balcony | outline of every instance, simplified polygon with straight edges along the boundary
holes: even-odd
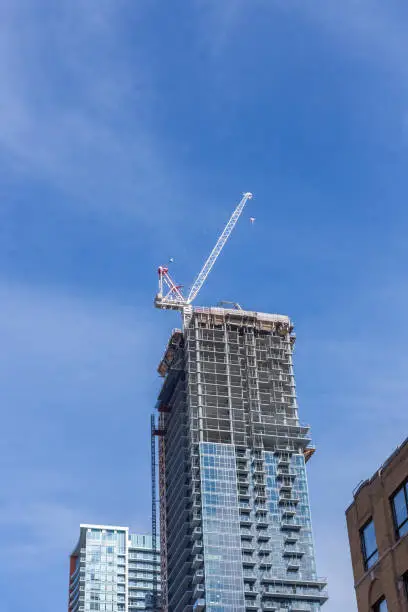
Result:
[[[193,569],[197,569],[197,568],[202,566],[204,562],[204,558],[202,554],[196,554],[193,559],[192,564]]]
[[[249,470],[246,462],[238,461],[236,465],[236,468],[237,474],[243,474],[247,475]]]
[[[193,592],[193,596],[195,599],[199,599],[203,597],[204,593],[204,584],[202,583],[196,585]]]
[[[286,509],[285,507],[282,513],[282,517],[287,518],[285,517],[289,517],[291,518],[296,515],[296,511],[294,508],[288,507]]]
[[[292,548],[288,548],[283,551],[283,557],[289,558],[294,557],[301,557],[305,554],[304,550],[298,547],[294,547]]]
[[[237,480],[237,485],[240,486],[248,486],[249,484],[249,479],[247,478],[239,477]]]
[[[256,581],[257,576],[255,572],[251,570],[245,569],[243,571],[244,580],[247,581]]]
[[[255,514],[264,513],[268,511],[268,506],[265,504],[259,503],[261,504],[258,504],[255,510]]]
[[[277,473],[277,477],[280,478],[296,479],[297,473],[296,472],[291,470],[287,467],[279,467],[279,464],[278,466]]]
[[[328,598],[325,579],[318,579],[315,581],[307,581],[286,579],[279,583],[274,575],[269,577],[264,575],[260,581],[266,585],[262,593],[263,598],[272,596],[277,599],[317,602],[324,603]]]
[[[259,593],[258,589],[251,584],[252,585],[246,584],[245,583],[244,589],[245,597],[251,597],[256,598]]]
[[[201,540],[195,540],[193,544],[192,550],[192,554],[195,555],[201,553],[202,553],[203,547],[203,545]]]
[[[281,495],[278,500],[279,506],[283,506],[287,505],[289,508],[292,504],[293,505],[295,506],[299,504],[300,500],[299,498],[292,494],[287,494],[285,495]]]
[[[254,476],[253,481],[254,489],[256,490],[261,488],[264,490],[266,486],[265,478],[264,477]]]
[[[201,527],[195,527],[193,530],[192,535],[193,539],[198,540],[196,539],[201,539],[202,535],[202,531]]]
[[[302,527],[303,526],[299,523],[291,522],[287,521],[283,521],[281,524],[281,530],[289,530],[300,531]]]
[[[292,544],[296,544],[298,541],[298,536],[296,535],[287,535],[285,538],[284,543],[285,545]]]
[[[247,501],[242,501],[240,500],[238,504],[239,508],[247,509],[251,509],[251,504]]]
[[[266,500],[266,494],[265,490],[259,490],[255,491],[255,499],[256,501],[265,502]]]
[[[240,523],[243,524],[252,524],[253,521],[250,515],[248,514],[240,513]]]
[[[250,552],[252,553],[255,549],[254,545],[249,541],[247,540],[242,540],[241,543],[241,550],[245,552]]]
[[[263,601],[261,607],[261,609],[269,612],[272,612],[280,610],[280,606],[278,609],[278,604],[275,603],[271,601]]]
[[[244,489],[239,489],[238,492],[238,496],[240,503],[241,501],[242,500],[250,500],[250,495],[248,489],[242,490]]]
[[[193,612],[203,612],[205,609],[205,599],[197,599],[194,604],[193,607]]]
[[[279,486],[279,491],[283,491],[291,493],[292,491],[293,485],[288,483],[282,483],[280,487]]]
[[[247,567],[251,567],[253,568],[256,564],[256,562],[251,558],[253,557],[243,555],[242,558],[242,563],[244,567],[244,569]]]
[[[204,570],[202,569],[198,569],[195,573],[192,580],[193,584],[199,584],[203,583],[204,577]]]
[[[293,561],[288,562],[287,567],[287,571],[291,572],[295,572],[299,571],[300,567],[299,561],[291,560]]]

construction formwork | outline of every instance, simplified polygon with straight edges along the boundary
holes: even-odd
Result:
[[[160,442],[160,472],[162,576],[165,608],[172,612],[195,609],[220,610],[249,609],[319,610],[326,597],[323,580],[318,581],[315,570],[306,477],[304,465],[313,452],[308,427],[299,422],[292,358],[295,337],[289,317],[231,309],[211,308],[197,308],[185,314],[183,330],[174,330],[158,370],[165,380],[158,399]],[[228,559],[218,547],[220,541],[224,541],[223,550],[230,550]],[[223,578],[216,582],[214,572]],[[291,597],[298,590],[299,599]]]

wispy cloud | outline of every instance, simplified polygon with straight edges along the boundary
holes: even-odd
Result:
[[[69,198],[71,207],[91,207],[99,212],[132,215],[154,225],[153,211],[159,211],[163,218],[171,219],[171,208],[166,206],[166,195],[177,188],[179,202],[183,202],[183,185],[187,189],[186,180],[180,180],[180,170],[161,145],[160,138],[155,132],[153,107],[155,92],[148,61],[138,46],[136,36],[131,43],[125,28],[129,8],[126,2],[63,2],[56,5],[43,0],[34,7],[28,0],[18,3],[6,1],[0,5],[0,77],[2,84],[0,95],[0,157],[12,171],[52,184]],[[145,3],[132,10],[135,28],[142,27],[135,18],[143,16]],[[128,48],[116,44],[120,39],[129,41]]]
[[[27,571],[41,564],[49,566],[64,559],[73,545],[80,521],[130,523],[139,528],[146,528],[148,502],[136,505],[134,487],[128,487],[129,480],[148,482],[148,423],[149,407],[157,387],[155,377],[150,375],[156,365],[157,355],[148,350],[146,336],[155,337],[156,330],[147,311],[130,309],[114,303],[58,293],[52,289],[0,283],[0,335],[3,349],[0,361],[0,397],[4,410],[2,415],[1,454],[0,530],[9,561],[9,572],[19,566]],[[136,445],[146,450],[146,458],[140,458],[136,466]],[[138,376],[150,380],[143,389],[134,384]],[[138,429],[125,427],[127,420],[132,421]],[[111,496],[115,487],[122,491],[121,496]],[[112,438],[123,443],[112,447]],[[129,514],[132,505],[136,510]]]
[[[371,225],[370,189],[349,204],[339,184],[362,190],[360,179],[338,177],[349,163],[371,180],[378,168],[360,160],[367,150],[353,147],[365,127],[351,119],[366,113],[371,96],[354,101],[354,65],[370,67],[363,75],[384,75],[377,92],[392,80],[391,103],[404,108],[407,49],[405,33],[406,9],[375,0],[274,0],[198,1],[180,26],[175,53],[170,55],[175,34],[165,14],[144,28],[147,11],[159,3],[113,0],[14,2],[0,1],[0,157],[3,169],[39,210],[35,239],[25,242],[27,232],[16,230],[28,220],[16,216],[12,223],[2,218],[0,233],[12,232],[11,247],[22,238],[19,266],[3,266],[9,279],[22,278],[37,265],[35,280],[46,277],[73,291],[0,280],[0,402],[4,409],[1,452],[0,531],[14,565],[8,569],[8,609],[25,612],[26,602],[9,601],[22,579],[36,581],[43,562],[60,569],[50,572],[56,582],[49,611],[66,598],[66,556],[75,542],[79,521],[126,523],[145,530],[150,512],[147,496],[149,476],[148,418],[158,385],[154,372],[172,320],[149,309],[155,280],[138,287],[136,310],[122,305],[117,296],[121,266],[133,266],[134,251],[120,246],[149,227],[134,267],[147,265],[146,248],[178,256],[176,276],[193,275],[212,239],[198,238],[208,218],[214,222],[214,238],[222,217],[229,217],[229,199],[221,202],[227,189],[245,179],[260,197],[254,203],[258,219],[251,240],[239,240],[239,230],[202,297],[213,304],[227,293],[273,311],[283,301],[299,317],[296,361],[301,418],[311,423],[318,450],[310,465],[310,484],[320,572],[328,574],[331,599],[325,607],[330,612],[355,609],[344,513],[358,479],[368,477],[401,440],[407,369],[405,321],[408,293],[400,260],[406,261],[405,223],[394,231],[388,222],[392,212],[399,213],[386,184],[403,180],[384,169],[384,183],[374,182],[383,199],[376,212],[380,218]],[[330,174],[326,165],[331,139],[314,145],[319,108],[304,109],[304,99],[284,60],[297,69],[300,47],[290,54],[299,27],[303,44],[320,39],[312,53],[327,54],[328,61],[346,58],[348,70],[340,84],[350,97],[350,106],[341,109],[350,132]],[[48,270],[60,235],[49,237],[41,198],[31,194],[39,182],[51,188],[54,204],[76,212],[88,209],[131,224],[130,234],[102,232],[85,264],[78,254],[98,234],[91,220],[63,244],[56,269]],[[199,180],[216,193],[201,214],[182,219],[187,206],[200,206],[189,182],[197,177],[195,164],[200,165]],[[337,103],[337,91],[329,93],[317,76],[314,93],[330,106]],[[271,87],[274,69],[282,71],[280,84],[292,83],[284,96]],[[32,609],[45,609],[38,584],[29,589]],[[113,299],[96,299],[86,281],[96,275],[98,288]],[[180,169],[176,154],[185,146],[195,160]],[[274,115],[276,98],[283,108],[290,96],[291,110],[281,121]],[[48,241],[47,255],[33,263],[33,247]],[[341,127],[329,113],[325,124],[334,139]],[[283,152],[282,177],[269,171]],[[155,121],[156,101],[162,96],[161,128]],[[63,235],[65,218],[63,214],[52,225]],[[276,186],[287,181],[291,187],[284,198]],[[312,61],[298,76],[306,80],[314,68]],[[172,119],[171,136],[162,133],[164,121]],[[304,153],[297,151],[296,137],[305,136]],[[111,269],[101,271],[112,253],[116,260]],[[143,34],[159,46],[140,43]],[[282,253],[282,261],[272,261],[271,252]],[[279,31],[285,22],[293,39]],[[0,210],[10,210],[7,193]],[[314,169],[311,191],[304,187]],[[19,558],[37,561],[34,569]],[[372,272],[377,263],[383,266],[382,274]],[[301,117],[291,133],[292,117]],[[306,162],[315,155],[312,171]],[[397,237],[404,246],[394,250]],[[90,266],[84,282],[83,265]],[[303,122],[311,128],[303,135]]]
[[[311,492],[312,512],[318,557],[318,568],[328,576],[330,600],[326,608],[331,612],[356,609],[345,517],[345,510],[352,500],[353,491],[359,481],[370,477],[406,436],[406,412],[404,405],[407,390],[406,373],[408,366],[407,346],[408,336],[405,321],[408,304],[408,289],[405,277],[394,270],[394,274],[373,284],[367,278],[357,289],[316,317],[305,317],[298,329],[299,339],[295,355],[295,359],[301,415],[312,424],[312,436],[317,446],[317,453],[309,465],[309,483]]]
[[[78,503],[72,507],[57,502],[36,501],[20,504],[10,503],[1,507],[0,515],[0,528],[2,532],[3,548],[8,560],[9,570],[27,571],[37,566],[51,567],[56,560],[66,559],[70,551],[75,545],[73,538],[78,532],[78,527],[83,518],[83,508]]]
[[[390,71],[395,76],[399,77],[403,74],[407,75],[407,63],[408,47],[406,41],[406,21],[408,17],[405,6],[401,3],[384,3],[379,0],[349,0],[339,3],[334,0],[325,1],[317,0],[315,2],[305,3],[295,0],[287,3],[279,2],[280,8],[293,9],[327,30],[336,37],[334,42],[341,43],[344,51],[364,56],[368,61],[377,63]]]
[[[407,66],[408,46],[406,40],[406,25],[408,18],[406,6],[402,3],[385,3],[378,0],[345,0],[341,3],[334,0],[314,0],[310,2],[299,0],[227,0],[221,3],[211,0],[195,0],[207,30],[206,42],[220,53],[231,40],[236,41],[236,36],[250,37],[255,34],[253,27],[254,20],[260,17],[273,19],[284,14],[297,21],[302,20],[318,27],[327,32],[333,37],[331,42],[340,45],[342,52],[356,54],[383,66],[396,76],[407,75]]]

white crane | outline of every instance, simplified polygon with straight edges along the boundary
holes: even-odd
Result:
[[[252,198],[252,193],[246,192],[232,214],[228,222],[194,282],[186,299],[181,292],[182,286],[175,283],[169,275],[168,266],[161,266],[158,268],[159,282],[159,290],[155,299],[155,304],[156,308],[179,310],[183,311],[186,307],[190,306],[198,294],[234,228],[248,200]]]

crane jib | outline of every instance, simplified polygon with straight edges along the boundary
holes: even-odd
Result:
[[[229,237],[237,222],[248,200],[252,198],[252,194],[248,192],[243,195],[241,200],[232,214],[231,217],[217,241],[217,242],[193,284],[187,299],[187,303],[189,304],[194,300],[201,288]]]
[[[185,298],[181,291],[181,285],[177,285],[172,279],[169,274],[169,270],[167,266],[161,266],[158,268],[159,280],[159,290],[155,300],[156,307],[164,309],[169,309],[183,310],[193,302],[203,285],[210,272],[233,230],[248,200],[252,198],[252,193],[246,192],[236,207],[210,254],[196,278],[191,288],[187,298]]]

